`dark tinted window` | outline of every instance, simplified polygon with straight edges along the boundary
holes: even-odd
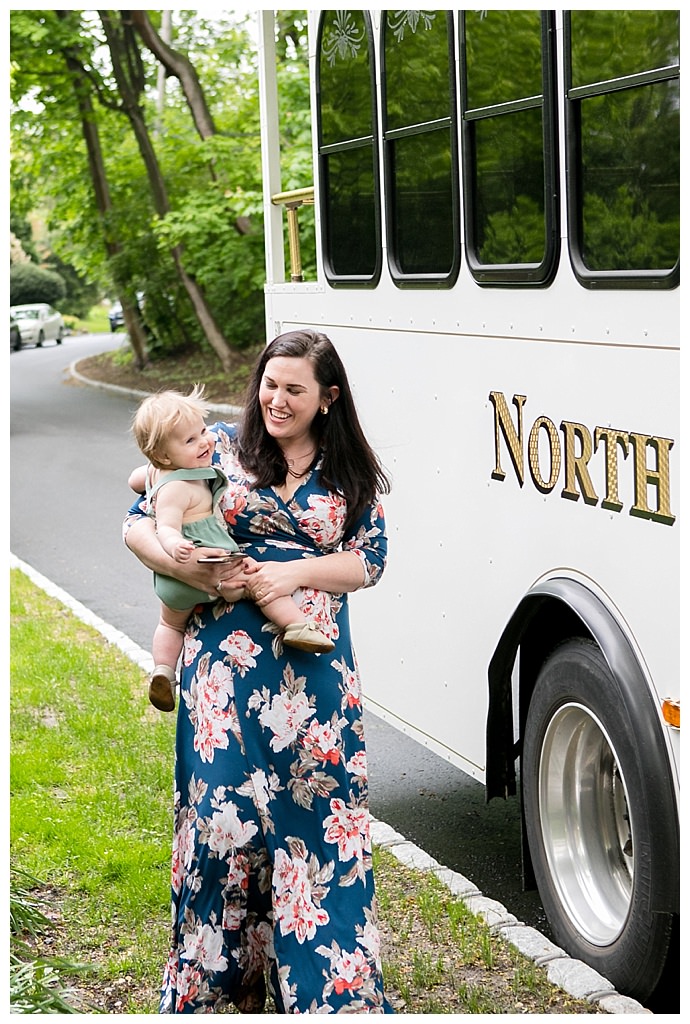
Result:
[[[382,13],[384,140],[389,253],[392,276],[400,282],[421,280],[448,283],[456,275],[459,248],[457,241],[457,159],[452,17],[446,11],[388,11]]]
[[[556,159],[552,38],[552,16],[548,11],[463,11],[461,27],[461,67],[465,185],[465,212],[468,259],[475,277],[481,282],[504,281],[543,283],[549,280],[557,262],[558,210],[556,202]]]
[[[372,279],[378,276],[381,257],[374,89],[373,44],[368,13],[361,11],[328,11],[321,16],[318,49],[317,88],[318,92],[321,207],[324,260],[327,276],[334,283]]]
[[[621,274],[631,277],[631,286],[675,284],[680,241],[679,62],[679,11],[573,11],[567,16],[568,132],[568,153],[573,190],[568,200],[573,265],[586,284],[589,280],[620,285]]]

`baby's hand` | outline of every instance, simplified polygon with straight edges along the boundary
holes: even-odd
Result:
[[[190,541],[186,539],[181,539],[173,544],[171,553],[173,558],[178,562],[183,563],[189,561],[192,553],[195,549],[195,545]]]

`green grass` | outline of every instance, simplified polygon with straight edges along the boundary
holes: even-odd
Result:
[[[149,709],[141,669],[32,585],[22,573],[13,570],[10,604],[11,620],[11,688],[10,841],[13,866],[47,883],[59,891],[67,945],[80,945],[80,958],[100,960],[104,942],[110,946],[109,957],[99,967],[113,978],[123,970],[132,971],[150,988],[158,986],[168,937],[171,806],[175,722]],[[118,929],[112,922],[122,922],[123,929],[113,945]],[[138,1007],[138,1012],[154,1012],[151,1005]]]
[[[11,996],[13,1012],[71,1012],[155,1013],[169,936],[174,717],[161,715],[148,704],[143,670],[15,569],[10,580],[11,661],[10,720],[11,806],[10,810],[11,904]],[[547,981],[545,973],[498,938],[431,874],[410,871],[382,848],[373,849],[381,920],[384,974],[389,997],[398,1009],[408,1013],[596,1013],[596,1007],[573,999]]]
[[[108,316],[108,307],[103,304],[98,304],[91,309],[87,317],[83,319],[67,314],[64,315],[64,319],[67,326],[74,332],[99,333],[110,332],[110,326]]]

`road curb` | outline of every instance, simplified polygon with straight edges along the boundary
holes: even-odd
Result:
[[[129,388],[96,380],[85,376],[78,371],[77,366],[81,359],[70,363],[69,372],[72,378],[85,385],[99,389],[127,395],[140,401],[148,396],[152,392]],[[209,411],[225,415],[236,417],[242,414],[244,408],[227,404],[207,403]]]
[[[377,846],[388,849],[402,864],[414,870],[431,872],[448,888],[452,895],[462,900],[470,911],[483,920],[494,934],[498,934],[527,958],[546,970],[548,980],[574,997],[591,1002],[607,1013],[648,1014],[652,1012],[633,999],[619,994],[608,980],[586,964],[571,957],[535,929],[522,923],[500,903],[487,897],[466,877],[444,866],[385,823],[372,818],[371,825],[372,842]]]
[[[634,999],[618,994],[610,982],[583,962],[573,959],[535,929],[522,923],[500,903],[487,897],[468,879],[443,865],[384,822],[371,818],[371,835],[373,844],[386,849],[403,865],[416,871],[433,873],[449,890],[452,895],[462,900],[470,911],[482,919],[494,933],[499,935],[528,959],[546,970],[548,980],[575,998],[586,1000],[599,1007],[603,1012],[619,1014],[648,1014],[652,1013]],[[153,669],[153,657],[125,634],[111,626],[70,595],[29,565],[10,553],[9,567],[18,569],[47,594],[61,602],[81,621],[95,629],[147,673]]]

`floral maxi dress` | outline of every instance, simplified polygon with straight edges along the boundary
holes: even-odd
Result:
[[[282,646],[279,631],[250,600],[197,607],[185,636],[176,739],[175,812],[172,873],[172,943],[164,978],[160,1013],[216,1012],[238,998],[241,987],[265,971],[278,1013],[393,1012],[383,995],[369,827],[367,776],[360,681],[350,635],[347,596],[305,589],[294,594],[299,606],[335,644],[333,652],[317,655]],[[256,560],[284,560],[350,550],[361,558],[364,586],[376,584],[385,566],[387,544],[382,508],[376,501],[344,535],[345,500],[319,485],[318,463],[287,504],[270,488],[256,490],[237,460],[235,427],[215,424],[216,459],[230,481],[219,507],[237,543]]]

